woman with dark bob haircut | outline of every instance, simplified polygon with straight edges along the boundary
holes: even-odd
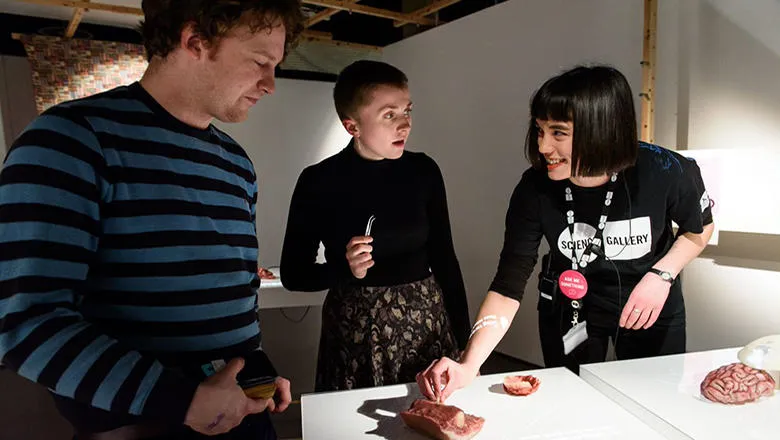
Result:
[[[496,275],[480,310],[461,362],[442,357],[416,378],[423,394],[432,399],[446,399],[452,392],[469,384],[510,325],[534,268],[541,239],[545,238],[551,250],[543,258],[538,286],[539,333],[546,367],[564,366],[578,374],[579,364],[605,361],[610,337],[619,360],[685,352],[685,312],[679,273],[704,249],[713,231],[710,203],[696,162],[659,146],[637,141],[636,118],[631,90],[624,75],[610,66],[578,67],[547,80],[531,99],[526,155],[532,166],[525,171],[509,202],[504,243]],[[679,227],[675,234],[672,223]]]

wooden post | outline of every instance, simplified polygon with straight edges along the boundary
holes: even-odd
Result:
[[[657,8],[657,0],[644,0],[644,32],[642,70],[642,92],[640,93],[641,105],[641,119],[640,140],[652,143],[654,139],[655,70],[656,64]]]

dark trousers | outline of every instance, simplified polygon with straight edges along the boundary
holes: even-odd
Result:
[[[224,434],[213,436],[208,436],[200,434],[184,426],[174,429],[163,435],[159,435],[151,437],[137,437],[138,439],[149,440],[204,440],[208,439],[213,440],[277,440],[277,435],[267,412],[257,414],[249,415],[244,418],[241,424],[229,432]],[[95,434],[95,437],[89,435],[83,436],[76,435],[73,440],[88,440],[92,438],[96,438],[110,440],[125,440],[127,437],[119,435],[115,437],[106,435],[107,433]]]
[[[686,330],[684,314],[673,319],[660,320],[647,330],[629,330],[618,327],[619,313],[607,313],[596,311],[586,314],[581,314],[580,321],[586,318],[588,338],[570,353],[565,356],[562,338],[572,327],[572,318],[571,309],[560,307],[553,311],[539,311],[539,330],[544,360],[546,367],[565,367],[578,375],[580,364],[603,362],[607,355],[609,339],[613,339],[616,357],[620,360],[684,353],[686,349]]]

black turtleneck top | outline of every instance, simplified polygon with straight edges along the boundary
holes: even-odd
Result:
[[[374,161],[361,158],[351,143],[341,152],[305,169],[300,175],[292,197],[283,248],[280,268],[283,285],[291,291],[318,291],[345,284],[365,286],[389,286],[418,281],[433,275],[443,291],[445,304],[458,345],[464,349],[470,329],[468,308],[463,279],[453,245],[444,184],[441,172],[434,160],[423,153],[406,151],[399,159]],[[351,273],[346,258],[346,246],[352,237],[364,235],[370,216],[375,216],[371,232],[375,265],[369,269],[365,278],[358,280]],[[315,263],[320,241],[324,245],[326,263]]]

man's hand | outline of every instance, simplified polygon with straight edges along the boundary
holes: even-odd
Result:
[[[225,433],[238,426],[246,415],[263,412],[267,407],[273,409],[274,405],[273,399],[263,400],[256,400],[247,397],[242,389],[238,386],[236,377],[244,365],[244,360],[239,357],[230,361],[225,368],[208,378],[198,386],[183,423],[201,434],[214,435]],[[287,388],[289,393],[289,382],[287,382]]]
[[[292,400],[290,388],[290,382],[288,379],[281,377],[277,377],[275,384],[276,384],[276,389],[275,398],[269,406],[269,410],[273,413],[280,413],[286,410],[290,404]]]

